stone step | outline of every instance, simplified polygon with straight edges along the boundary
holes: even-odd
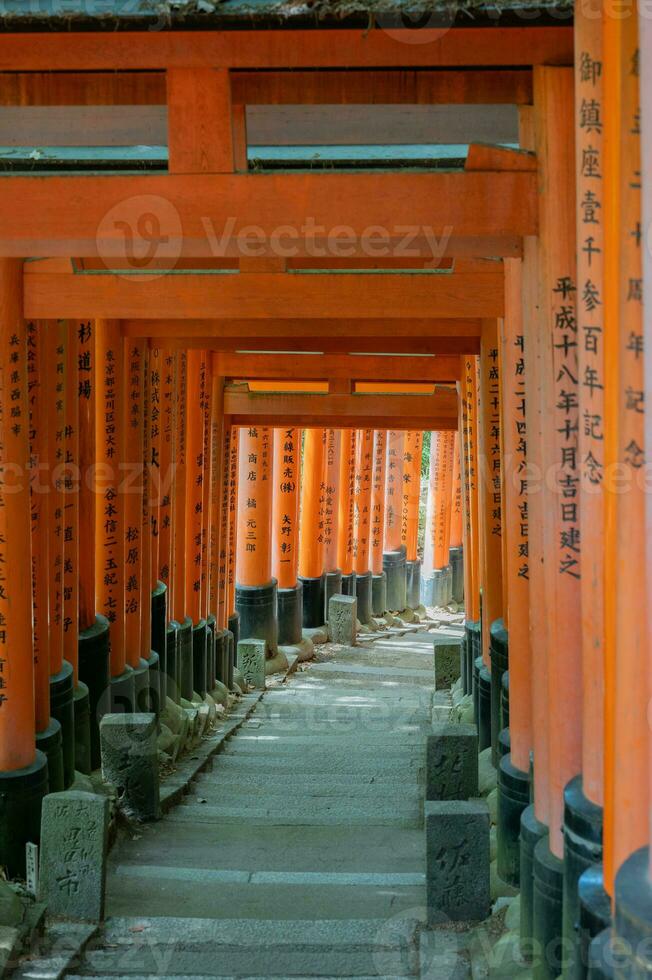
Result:
[[[350,919],[376,919],[395,915],[425,903],[425,883],[423,874],[378,874],[254,872],[120,864],[114,869],[107,894],[107,912],[112,915],[135,915],[140,909],[147,908],[149,916],[164,916],[175,910],[181,917],[222,919],[237,914],[240,919],[283,919],[290,923],[299,914],[310,921]]]
[[[398,760],[394,757],[385,757],[380,750],[376,756],[366,753],[350,753],[335,756],[332,752],[326,756],[316,757],[312,754],[304,753],[293,753],[285,750],[276,755],[260,752],[252,754],[244,752],[232,753],[223,752],[216,758],[214,771],[217,778],[222,771],[243,772],[284,772],[332,775],[342,776],[348,774],[355,777],[386,779],[412,783],[422,774],[425,763],[425,757]]]
[[[300,825],[326,826],[367,825],[402,827],[412,827],[422,825],[422,806],[408,801],[402,804],[393,803],[382,805],[370,801],[366,803],[353,802],[349,804],[338,800],[328,805],[320,800],[308,802],[301,798],[287,800],[283,803],[266,805],[264,799],[255,807],[247,800],[238,804],[196,804],[191,796],[188,803],[183,803],[169,813],[168,819],[171,823],[184,824],[189,822],[206,823],[246,823],[253,825],[274,823],[285,826]]]
[[[221,771],[217,777],[214,773],[203,775],[195,782],[196,793],[209,799],[209,794],[217,795],[236,790],[245,795],[266,795],[270,793],[295,795],[299,792],[305,793],[306,797],[319,796],[337,796],[341,798],[362,796],[379,799],[414,793],[415,796],[422,796],[423,792],[415,778],[413,785],[397,784],[395,779],[391,776],[380,779],[372,777],[351,779],[346,777],[327,777],[293,772],[289,773],[269,774],[263,770],[259,773],[231,771]]]
[[[103,947],[86,953],[79,976],[164,977],[325,977],[416,976],[418,969],[418,945],[415,935],[418,924],[416,918],[406,941],[402,930],[392,930],[385,919],[307,921],[230,919],[226,920],[181,918],[130,918],[112,917],[106,922]],[[400,963],[404,964],[404,973],[391,969]]]
[[[423,723],[416,725],[401,725],[399,720],[394,728],[377,726],[372,722],[364,724],[360,718],[353,717],[330,724],[318,723],[310,725],[300,721],[293,725],[283,725],[267,721],[259,725],[249,725],[242,728],[229,744],[240,746],[251,743],[259,746],[263,743],[276,745],[280,741],[291,745],[317,749],[323,747],[325,751],[329,751],[331,747],[338,748],[356,747],[367,748],[378,746],[380,736],[388,739],[388,748],[395,752],[424,747],[427,735],[431,732],[431,724]]]
[[[303,799],[308,807],[319,805],[333,810],[340,802],[348,806],[369,807],[373,804],[387,806],[414,805],[420,802],[422,795],[418,786],[408,788],[386,786],[385,792],[379,792],[377,786],[375,793],[364,792],[359,794],[352,788],[340,792],[336,789],[328,791],[316,786],[309,790],[298,780],[279,787],[273,786],[245,791],[238,786],[226,786],[221,784],[210,786],[204,784],[183,800],[189,804],[202,802],[211,805],[229,805],[256,806],[263,803],[276,811],[282,807],[284,800],[293,805],[299,805]]]
[[[393,761],[398,769],[402,761],[425,757],[426,740],[423,735],[411,736],[403,742],[389,735],[384,739],[365,735],[323,737],[272,735],[266,736],[262,730],[260,735],[240,734],[228,742],[222,754],[229,757],[238,754],[269,754],[276,757],[280,755],[303,758],[312,756],[334,759],[338,757],[347,758],[354,757],[362,759],[380,757],[389,762]]]
[[[213,826],[204,824],[184,826],[182,835],[177,826],[163,822],[148,826],[147,832],[122,841],[118,852],[114,851],[110,858],[110,874],[116,865],[124,862],[141,865],[158,865],[164,855],[165,865],[241,871],[290,872],[355,872],[413,873],[423,871],[424,855],[423,829],[403,829],[369,826],[363,827],[259,826],[253,834],[247,825]]]
[[[311,670],[312,677],[316,679],[322,678],[346,680],[348,684],[356,680],[366,685],[370,681],[390,683],[418,684],[431,687],[434,681],[434,665],[428,669],[417,668],[364,665],[350,663],[316,663]]]

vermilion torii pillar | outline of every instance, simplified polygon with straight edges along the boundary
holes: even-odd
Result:
[[[467,694],[475,691],[474,685],[475,665],[481,655],[480,595],[479,568],[479,541],[477,433],[476,357],[464,357],[462,361],[462,376],[459,388],[459,399],[460,431],[462,436],[463,456],[464,549],[465,599],[466,614],[465,633],[465,668],[464,689]]]
[[[165,589],[164,598],[168,622],[166,627],[164,671],[167,679],[165,694],[173,700],[178,700],[178,629],[174,616],[174,595],[173,586],[174,564],[174,525],[176,509],[175,499],[176,477],[176,434],[178,422],[177,387],[179,353],[168,350],[161,353],[161,426],[159,465],[154,471],[157,486],[155,495],[158,511],[158,577]]]
[[[48,788],[47,757],[35,748],[35,711],[32,630],[32,578],[30,536],[30,466],[27,352],[27,334],[22,305],[23,287],[22,262],[12,259],[0,259],[0,790],[4,801],[0,817],[0,863],[12,877],[25,874],[25,843],[40,840],[40,803]]]
[[[206,356],[200,350],[189,350],[187,355],[188,389],[186,416],[186,532],[186,560],[185,565],[186,589],[186,607],[188,615],[192,621],[192,658],[191,693],[204,698],[207,688],[207,626],[202,607],[202,574],[204,463],[204,402],[206,398]]]
[[[135,684],[133,671],[126,658],[125,635],[125,545],[124,494],[120,492],[124,459],[124,420],[123,412],[125,392],[121,335],[119,322],[112,320],[97,320],[96,325],[97,389],[96,412],[97,477],[96,486],[96,573],[97,607],[110,623],[110,711],[133,711],[135,704]]]
[[[374,430],[373,439],[373,463],[370,532],[370,555],[372,575],[372,611],[375,616],[384,616],[387,609],[387,578],[383,566],[384,517],[385,503],[387,430]]]
[[[272,576],[272,550],[271,546],[272,516],[273,458],[272,429],[262,426],[253,426],[239,430],[238,502],[237,506],[238,520],[236,568],[236,608],[240,617],[240,639],[255,638],[265,640],[269,655],[276,652],[278,646],[277,581]]]
[[[360,622],[366,625],[372,618],[372,573],[370,565],[370,533],[373,451],[373,429],[361,429],[356,432],[356,445],[353,508],[353,565],[356,583],[357,615]]]
[[[302,641],[303,610],[303,587],[298,580],[299,536],[299,483],[301,440],[301,430],[294,428],[274,428],[274,441],[272,521],[272,574],[278,583],[278,642],[282,645],[296,645]]]
[[[402,543],[406,550],[406,603],[409,608],[416,609],[421,602],[420,593],[421,562],[418,557],[419,506],[420,502],[422,446],[423,432],[415,430],[405,432],[402,502]]]
[[[50,715],[50,670],[48,613],[49,609],[49,508],[48,423],[48,409],[45,384],[45,345],[46,327],[30,322],[28,326],[27,348],[29,425],[31,466],[31,534],[32,556],[33,627],[35,690],[36,748],[47,756],[49,792],[64,790],[64,779],[61,723]]]
[[[109,622],[96,605],[96,560],[97,542],[95,469],[97,461],[97,440],[96,421],[98,384],[96,342],[97,329],[94,320],[81,320],[76,323],[77,372],[73,379],[78,395],[79,441],[79,539],[79,677],[89,690],[90,736],[90,753],[91,769],[98,769],[101,763],[99,729],[100,718],[109,709],[110,671]]]
[[[325,619],[325,582],[323,558],[323,534],[324,477],[326,442],[326,429],[309,428],[305,432],[301,486],[300,529],[299,578],[303,586],[303,628],[316,628],[324,625]]]
[[[323,563],[325,574],[325,606],[324,615],[327,620],[328,614],[328,603],[331,595],[340,594],[342,590],[342,571],[338,566],[338,540],[341,442],[342,432],[336,429],[325,429],[325,440],[324,474],[321,495],[323,500],[322,513],[323,537]]]
[[[164,516],[169,517],[169,509],[164,513],[162,505],[163,457],[165,445],[166,466],[169,466],[168,454],[171,440],[171,431],[166,431],[166,412],[163,400],[167,353],[158,347],[149,350],[149,405],[146,401],[149,425],[148,452],[146,463],[148,469],[147,482],[149,494],[145,499],[149,509],[150,531],[152,538],[150,565],[151,650],[158,656],[158,684],[159,706],[164,709],[167,693],[167,584],[160,578],[161,560],[161,523]]]
[[[404,452],[404,431],[390,430],[387,434],[385,498],[383,560],[383,566],[387,579],[387,606],[390,611],[402,611],[406,605],[407,590],[406,567],[406,552],[401,540],[401,523]]]
[[[164,663],[154,645],[155,631],[158,636],[157,645],[161,643],[160,638],[165,636],[165,623],[163,618],[154,630],[154,618],[156,590],[158,585],[157,565],[158,561],[156,514],[153,493],[153,474],[155,459],[152,452],[154,439],[157,431],[152,422],[152,415],[158,403],[157,376],[153,375],[151,351],[146,347],[144,361],[144,448],[141,502],[141,530],[143,551],[141,585],[141,658],[148,664],[150,681],[148,710],[159,716],[161,708],[161,691]]]
[[[340,441],[340,458],[339,485],[337,498],[338,516],[337,545],[338,566],[342,573],[341,593],[345,595],[355,595],[355,573],[353,567],[353,533],[355,457],[356,429],[342,429]]]
[[[462,448],[458,431],[455,437],[453,467],[452,488],[451,525],[449,548],[449,564],[451,568],[452,580],[452,599],[459,604],[464,600],[463,533],[463,514],[462,491],[461,456]]]
[[[237,427],[231,425],[229,471],[229,492],[227,566],[228,599],[227,603],[228,617],[228,629],[232,637],[232,659],[234,663],[240,636],[240,614],[236,608],[235,599],[236,573],[236,551],[238,544],[237,536],[238,526],[238,514],[237,510],[239,479],[239,435]]]
[[[423,570],[421,581],[421,600],[424,605],[442,607],[447,605],[450,600],[452,578],[449,564],[450,514],[452,503],[452,486],[454,443],[454,432],[438,432],[431,433],[431,443]]]

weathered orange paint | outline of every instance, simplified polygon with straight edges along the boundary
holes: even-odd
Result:
[[[462,384],[463,396],[463,411],[465,419],[465,435],[468,499],[467,532],[470,550],[466,562],[470,567],[470,594],[464,596],[469,619],[474,622],[480,622],[480,593],[481,589],[480,570],[479,484],[478,433],[477,362],[477,357],[466,357],[464,361],[464,372]]]
[[[212,455],[213,423],[212,407],[213,395],[211,357],[209,352],[204,352],[202,364],[202,426],[203,448],[202,503],[201,587],[200,615],[205,621],[217,607],[210,604],[210,583],[212,520],[212,475],[213,459]]]
[[[97,320],[95,324],[97,365],[96,434],[98,469],[96,484],[96,572],[97,608],[110,622],[111,676],[116,677],[123,673],[126,665],[124,591],[125,578],[124,515],[124,495],[119,492],[121,476],[118,465],[123,461],[124,439],[124,421],[122,410],[125,389],[123,367],[122,340],[118,321]]]
[[[338,499],[337,563],[343,575],[350,575],[353,571],[353,537],[355,454],[356,429],[343,429],[341,433],[340,454],[339,488]]]
[[[461,448],[459,431],[455,433],[453,467],[450,545],[451,549],[461,547],[463,543],[463,518],[462,495],[461,460]]]
[[[356,431],[356,453],[354,483],[354,515],[353,522],[354,540],[353,544],[354,552],[354,572],[363,575],[370,570],[370,557],[372,481],[373,451],[373,429],[367,428]]]
[[[258,586],[268,584],[271,578],[271,530],[272,508],[272,465],[273,461],[272,428],[260,426],[239,429],[239,457],[238,472],[236,582],[242,586]]]
[[[500,418],[500,381],[498,347],[497,320],[487,320],[484,325],[480,359],[479,434],[479,511],[482,551],[482,608],[483,658],[489,667],[489,633],[491,624],[503,615],[501,497]]]
[[[175,621],[183,623],[187,615],[186,574],[186,521],[187,495],[186,472],[188,463],[187,448],[187,426],[186,422],[188,377],[187,372],[187,353],[182,351],[178,356],[174,395],[176,399],[177,411],[175,422],[174,467],[173,499],[174,505],[173,530],[173,540],[172,614]]]
[[[371,539],[371,569],[374,575],[381,575],[383,571],[384,517],[385,505],[387,430],[374,430],[373,441],[373,465],[370,533]]]
[[[76,384],[78,393],[79,451],[80,478],[79,493],[79,540],[84,543],[79,549],[79,630],[89,629],[95,623],[96,609],[96,581],[95,577],[96,535],[96,503],[94,489],[90,475],[96,463],[96,397],[98,384],[95,341],[96,325],[92,319],[76,320],[77,365]]]
[[[225,577],[224,556],[225,541],[224,536],[225,497],[224,492],[224,476],[228,470],[225,464],[225,429],[223,409],[223,400],[224,378],[213,370],[210,377],[211,391],[210,415],[210,516],[208,574],[208,613],[215,615],[218,628],[222,628],[224,602],[222,585]]]
[[[407,560],[412,562],[417,559],[419,520],[419,512],[421,477],[421,465],[423,432],[418,430],[410,430],[405,433],[402,505],[402,529],[401,540],[406,549]]]
[[[450,513],[452,502],[452,488],[454,437],[454,432],[432,432],[431,440],[429,478],[424,549],[424,567],[427,572],[447,567],[449,558],[450,526]]]
[[[229,502],[228,557],[228,598],[227,607],[229,616],[235,612],[236,559],[238,517],[237,512],[238,489],[239,483],[239,437],[238,430],[235,426],[231,426],[229,475]]]
[[[324,572],[323,549],[323,479],[326,451],[326,430],[310,428],[305,431],[301,484],[299,573],[302,578],[318,578]]]
[[[63,473],[65,414],[65,326],[63,321],[45,321],[42,326],[45,331],[45,343],[46,355],[45,388],[48,417],[48,514],[49,606],[49,650],[51,675],[57,674],[62,670],[64,650],[63,611],[64,518]]]
[[[160,393],[161,410],[160,417],[160,438],[159,467],[154,471],[155,495],[158,511],[158,579],[168,587],[168,617],[173,618],[172,601],[173,551],[175,506],[174,501],[176,458],[176,447],[177,405],[176,382],[179,354],[168,350],[160,350],[160,370],[161,374]]]
[[[228,559],[230,510],[230,470],[232,428],[225,418],[223,427],[222,448],[222,473],[220,493],[220,543],[218,573],[219,604],[218,609],[218,623],[222,629],[226,629],[228,624],[229,606],[229,557]]]
[[[523,327],[521,260],[511,259],[506,262],[506,315],[501,324],[499,342],[502,403],[501,433],[502,437],[502,520],[506,602],[505,608],[509,634],[510,724],[512,763],[523,772],[529,771],[532,740],[531,677],[529,561],[528,548],[529,542],[527,512],[527,450],[525,360],[529,352],[525,350]]]
[[[144,547],[142,521],[144,442],[144,388],[145,366],[144,362],[146,346],[142,340],[124,339],[123,344],[124,397],[121,408],[123,414],[125,439],[124,454],[125,471],[121,476],[122,492],[124,496],[124,584],[125,638],[127,663],[134,668],[139,667],[141,656],[141,631],[142,621],[141,588]]]
[[[0,267],[0,458],[2,465],[2,480],[0,484],[0,615],[2,623],[0,634],[0,664],[2,668],[3,686],[0,692],[0,771],[14,771],[30,765],[35,757],[34,665],[33,661],[31,564],[29,560],[30,525],[30,502],[29,469],[30,464],[27,356],[27,332],[22,310],[22,264],[18,261],[1,259]]]
[[[79,525],[80,503],[79,493],[80,481],[80,456],[78,379],[77,322],[65,323],[65,387],[62,488],[63,492],[63,530],[64,560],[62,572],[63,606],[64,657],[73,666],[73,678],[76,686],[78,680],[79,614],[79,562],[80,548]]]
[[[33,638],[36,726],[36,732],[43,732],[50,722],[50,686],[48,612],[49,603],[48,524],[48,500],[47,496],[48,476],[47,446],[48,418],[44,381],[45,367],[44,347],[45,335],[43,327],[31,320],[27,330],[28,370],[28,403],[30,424],[31,490],[30,497],[31,513],[32,585],[33,609]]]
[[[404,431],[389,430],[387,434],[387,451],[385,497],[384,532],[384,551],[389,552],[398,551],[401,547],[401,523],[403,472],[404,438]]]
[[[299,505],[299,486],[301,435],[301,429],[292,429],[274,428],[273,433],[274,453],[273,468],[272,531],[272,574],[281,589],[294,588],[297,584],[299,549],[298,545]]]
[[[161,515],[160,502],[161,463],[164,417],[162,397],[164,362],[164,353],[161,348],[155,347],[148,350],[149,366],[150,405],[145,404],[149,419],[149,451],[147,462],[149,470],[148,479],[150,500],[149,504],[152,540],[151,547],[151,574],[150,578],[151,588],[155,589],[159,581],[160,555],[160,519]]]
[[[575,179],[573,70],[564,68],[536,68],[534,74],[534,120],[541,192],[540,197],[539,283],[542,311],[543,446],[546,477],[543,495],[543,524],[545,607],[548,620],[547,662],[548,672],[548,763],[550,783],[550,848],[555,857],[563,858],[563,788],[581,771],[582,685],[579,526],[577,377],[578,373],[577,349],[571,345],[567,350],[564,338],[575,339],[576,309]]]
[[[187,390],[185,419],[186,429],[186,490],[185,567],[186,613],[196,625],[201,617],[201,590],[204,462],[203,450],[203,413],[202,400],[206,393],[202,389],[202,363],[206,363],[203,353],[194,349],[187,352]]]
[[[330,428],[325,430],[324,477],[320,492],[322,500],[323,548],[323,563],[324,569],[327,573],[336,571],[338,567],[338,536],[341,440],[343,433],[339,430]]]

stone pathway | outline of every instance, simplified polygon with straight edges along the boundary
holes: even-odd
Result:
[[[267,693],[252,715],[214,760],[213,768],[194,782],[190,793],[160,823],[143,828],[136,839],[122,842],[112,853],[109,870],[106,925],[101,938],[88,949],[75,975],[109,977],[394,977],[418,975],[418,928],[425,906],[425,851],[422,826],[425,735],[431,721],[434,637],[423,632],[354,648],[321,648],[317,661]]]

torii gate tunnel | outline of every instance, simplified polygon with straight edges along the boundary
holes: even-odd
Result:
[[[547,950],[539,977],[557,977],[560,945],[569,953],[563,976],[582,977],[580,922],[591,922],[592,960],[602,968],[616,940],[624,951],[613,976],[639,977],[651,971],[652,891],[650,880],[650,621],[648,607],[652,517],[646,462],[652,436],[645,409],[651,361],[644,301],[652,274],[649,237],[652,189],[645,151],[652,152],[652,32],[635,3],[622,18],[596,4],[491,19],[482,3],[470,27],[435,4],[426,27],[404,24],[392,14],[305,22],[299,14],[262,11],[245,23],[228,2],[184,22],[182,12],[157,25],[139,3],[131,11],[11,12],[0,32],[0,860],[11,877],[25,874],[24,844],[39,839],[42,799],[100,766],[99,722],[105,714],[151,712],[234,683],[239,637],[262,638],[270,661],[326,619],[331,595],[357,595],[360,622],[403,609],[465,602],[463,688],[473,699],[479,742],[498,770],[498,874],[521,892],[521,938]],[[500,719],[508,690],[508,728]]]

